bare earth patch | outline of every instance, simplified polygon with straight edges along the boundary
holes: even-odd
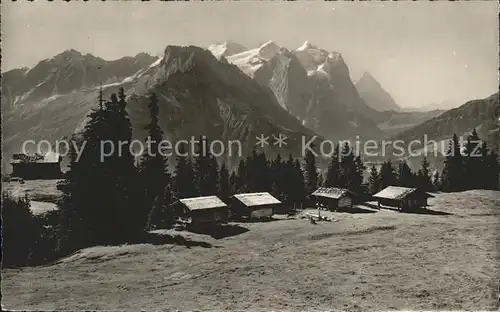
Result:
[[[319,222],[315,225],[304,219],[278,220],[270,222],[238,224],[249,231],[219,239],[206,235],[168,230],[195,240],[207,242],[206,247],[192,247],[142,244],[113,247],[96,247],[82,250],[50,266],[18,269],[3,269],[2,274],[3,305],[8,309],[33,310],[92,310],[96,309],[119,310],[256,310],[386,310],[390,309],[435,310],[492,310],[498,308],[497,301],[498,278],[500,274],[499,233],[500,192],[486,191],[470,191],[453,194],[438,194],[430,200],[431,210],[448,214],[418,214],[402,213],[383,209],[374,213],[331,213],[332,222]]]

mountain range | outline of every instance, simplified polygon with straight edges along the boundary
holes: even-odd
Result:
[[[421,128],[412,128],[420,124],[442,124],[441,110],[425,112],[401,112],[392,98],[370,74],[365,74],[355,85],[351,79],[348,67],[340,53],[321,49],[308,42],[297,48],[291,50],[269,41],[251,49],[232,41],[215,44],[206,49],[196,46],[167,46],[160,58],[144,53],[111,61],[70,50],[40,62],[30,69],[24,68],[11,70],[2,74],[2,99],[4,159],[8,159],[12,153],[18,152],[23,141],[28,139],[53,141],[67,137],[83,128],[88,112],[97,106],[97,94],[101,88],[105,98],[122,86],[127,94],[128,108],[133,124],[135,139],[145,139],[144,127],[149,121],[147,98],[150,92],[157,93],[160,103],[160,123],[167,139],[176,140],[205,134],[209,139],[240,140],[246,153],[255,147],[256,138],[262,134],[271,138],[271,143],[266,152],[299,155],[301,136],[309,137],[316,134],[333,140],[352,139],[358,136],[362,139],[380,139],[393,136],[408,136]],[[280,149],[272,143],[272,137],[280,134],[288,136],[288,144]],[[469,126],[458,121],[459,128]],[[485,116],[478,114],[477,121]]]
[[[443,112],[439,110],[416,112],[400,112],[399,108],[392,98],[370,74],[366,73],[355,85],[351,80],[349,69],[341,54],[335,51],[328,52],[307,41],[298,48],[291,50],[281,47],[271,40],[260,46],[242,51],[241,44],[234,48],[234,43],[225,43],[210,46],[209,50],[216,56],[220,56],[223,50],[228,62],[234,65],[259,83],[271,89],[281,106],[302,122],[307,127],[324,136],[333,140],[361,138],[366,139],[379,139],[412,127]]]
[[[360,96],[365,102],[369,106],[374,109],[380,111],[400,111],[401,109],[396,103],[392,97],[370,73],[365,72],[359,80],[354,84]]]
[[[451,109],[408,130],[399,133],[392,138],[395,140],[403,140],[408,142],[412,140],[423,140],[424,136],[427,136],[428,140],[442,141],[451,139],[454,134],[465,137],[475,128],[481,138],[485,139],[489,143],[491,147],[498,151],[500,139],[499,133],[500,131],[500,107],[499,94],[498,92],[486,98],[469,101],[459,107]]]
[[[39,141],[43,139],[52,142],[65,138],[84,127],[88,112],[97,106],[97,95],[101,87],[105,98],[123,86],[127,95],[128,109],[133,125],[135,138],[144,139],[146,135],[144,127],[149,121],[149,113],[147,107],[147,97],[150,92],[155,92],[160,100],[160,124],[169,140],[173,141],[204,135],[211,139],[218,139],[224,141],[240,140],[246,153],[254,147],[257,137],[262,134],[269,136],[282,134],[288,137],[288,146],[279,151],[299,154],[301,137],[315,135],[281,107],[269,89],[260,85],[231,64],[218,60],[207,50],[194,46],[185,47],[167,46],[161,59],[149,58],[147,63],[120,73],[108,72],[93,76],[93,81],[87,73],[109,68],[99,63],[97,68],[88,64],[81,66],[86,58],[94,60],[93,56],[83,55],[74,51],[65,51],[53,59],[66,61],[50,63],[54,66],[46,71],[37,70],[45,67],[50,60],[43,60],[26,74],[13,75],[17,70],[5,73],[2,83],[4,89],[11,90],[2,102],[4,122],[4,138],[3,145],[5,158],[19,150],[23,141],[29,139]],[[33,71],[40,73],[33,88],[27,83],[34,80],[29,73]],[[143,54],[130,59],[133,65],[143,60]],[[100,83],[105,77],[109,83]],[[276,148],[271,144],[269,152]],[[16,90],[27,90],[24,94]],[[61,89],[60,84],[68,87]]]

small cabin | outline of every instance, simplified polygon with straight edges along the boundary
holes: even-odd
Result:
[[[10,162],[12,169],[12,176],[21,178],[25,180],[48,179],[59,179],[62,177],[61,164],[62,158],[59,154],[49,153],[44,156],[37,154],[33,155],[19,154],[14,154]]]
[[[316,200],[317,206],[325,208],[329,210],[339,210],[347,208],[352,208],[354,196],[354,193],[347,189],[334,187],[328,188],[321,187],[319,188],[311,194]]]
[[[227,223],[229,211],[229,207],[220,199],[216,196],[203,196],[205,197],[200,197],[179,199],[170,206],[174,209],[174,214],[182,221],[191,225],[206,224],[222,224]]]
[[[426,208],[428,204],[428,198],[431,198],[435,196],[420,190],[416,188],[412,188],[396,186],[389,186],[372,196],[378,201],[379,208],[382,205],[394,207],[397,207],[399,211]]]
[[[275,210],[281,206],[281,202],[269,193],[265,192],[259,193],[246,193],[233,195],[230,199],[230,204],[231,208],[230,212],[232,218],[239,219],[245,218],[250,219],[255,219],[268,218],[273,215]]]

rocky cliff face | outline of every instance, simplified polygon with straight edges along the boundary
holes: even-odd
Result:
[[[246,74],[271,90],[280,104],[284,108],[310,129],[331,139],[352,139],[357,136],[368,137],[381,136],[382,132],[371,118],[375,112],[367,106],[359,96],[349,76],[349,70],[342,57],[339,53],[322,50],[307,42],[298,49],[291,51],[278,46],[275,42],[270,41],[259,47],[235,54],[227,57],[228,62],[237,66]]]
[[[396,112],[401,110],[392,97],[370,73],[365,72],[360,79],[356,82],[355,86],[360,96],[368,106],[378,111],[387,111],[391,110]]]

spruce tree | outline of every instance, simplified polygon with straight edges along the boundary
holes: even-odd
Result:
[[[309,195],[317,189],[318,185],[318,180],[319,180],[317,167],[316,162],[316,158],[314,154],[309,150],[306,153],[304,160],[305,164],[304,165],[305,187],[308,198],[310,196]]]
[[[286,168],[279,153],[276,158],[272,161],[270,166],[271,176],[271,191],[272,195],[279,199],[280,201],[284,202],[288,201],[286,189],[286,185],[289,181],[286,181]]]
[[[229,177],[230,195],[231,196],[238,193],[241,188],[241,184],[240,179],[237,174],[236,171],[232,171]]]
[[[366,169],[359,155],[355,156],[354,152],[349,143],[346,141],[342,149],[342,155],[340,163],[339,180],[338,187],[346,188],[353,192],[357,194],[363,193],[362,188],[364,170]]]
[[[327,169],[324,183],[325,187],[338,187],[340,182],[339,180],[340,178],[340,166],[339,159],[338,146],[336,146],[334,152],[330,158],[330,162]]]
[[[143,232],[145,226],[148,207],[143,207],[142,194],[143,194],[142,185],[137,181],[140,181],[138,169],[135,165],[135,157],[130,147],[133,132],[130,118],[126,108],[126,97],[123,88],[119,88],[118,97],[114,94],[111,95],[110,100],[111,106],[106,109],[107,125],[111,130],[107,140],[112,141],[115,147],[114,153],[109,157],[105,158],[104,163],[107,173],[111,178],[113,185],[114,191],[109,199],[112,203],[114,210],[112,218],[118,229],[113,229],[112,232],[115,236],[115,240],[119,242],[125,238],[128,241],[137,239]]]
[[[389,186],[392,186],[397,185],[397,178],[394,167],[393,166],[391,160],[388,160],[382,164],[380,171],[380,185],[381,189],[383,189]]]
[[[218,194],[220,198],[224,201],[228,199],[229,198],[231,194],[230,177],[229,172],[224,162],[223,162],[220,167],[218,175],[219,175],[219,185]]]
[[[27,195],[23,198],[15,198],[6,192],[2,192],[2,266],[22,266],[30,264],[33,257],[32,252],[40,235],[40,228],[33,215],[30,208],[30,202]]]
[[[65,175],[65,179],[58,184],[58,189],[63,193],[57,204],[60,212],[60,218],[58,230],[58,251],[62,253],[70,252],[82,248],[99,244],[101,239],[110,238],[102,230],[103,226],[110,220],[110,209],[107,205],[106,196],[114,191],[110,188],[109,177],[105,173],[101,159],[100,141],[106,139],[107,126],[105,116],[106,112],[101,101],[98,108],[91,111],[79,142],[73,141],[70,145],[70,165],[69,170]],[[86,143],[80,158],[77,162],[74,144],[81,145],[81,141],[82,142]],[[99,96],[99,102],[102,97],[102,89]]]
[[[173,201],[172,195],[172,191],[170,185],[167,185],[161,194],[155,198],[152,209],[149,211],[146,227],[147,230],[153,230],[161,228],[165,229],[169,229],[173,226],[175,217],[171,205]]]
[[[184,198],[196,197],[198,193],[194,182],[195,180],[193,166],[189,155],[185,155],[185,149],[181,146],[179,149],[179,153],[176,157],[176,165],[174,169],[174,175],[172,179],[172,191],[174,199],[176,200]]]
[[[163,132],[158,123],[159,122],[158,118],[159,112],[158,100],[155,93],[151,93],[149,97],[150,123],[144,127],[148,132],[148,137],[146,141],[148,145],[142,157],[140,165],[140,176],[144,192],[144,206],[146,207],[145,211],[149,212],[157,198],[162,196],[166,186],[170,183],[170,175],[168,171],[168,163],[166,158],[159,149],[160,144],[163,140]]]
[[[298,201],[297,194],[294,193],[299,189],[298,182],[298,177],[296,174],[294,166],[294,159],[292,155],[293,154],[289,154],[287,161],[283,163],[282,168],[282,175],[281,180],[282,186],[282,190],[286,202],[291,203]]]
[[[434,188],[430,172],[430,165],[426,157],[424,157],[422,161],[421,166],[418,172],[416,179],[417,179],[416,184],[417,187],[423,191],[427,192],[431,192],[435,189]]]
[[[407,163],[407,162],[403,160],[398,165],[397,177],[399,186],[408,187],[413,187],[415,186],[415,182],[414,175]]]
[[[255,173],[252,179],[253,187],[256,192],[270,192],[271,190],[272,179],[271,178],[271,164],[268,160],[264,152],[259,152],[256,157],[254,165]]]
[[[292,189],[291,193],[293,194],[293,202],[300,205],[305,201],[307,196],[305,179],[304,177],[304,173],[302,169],[302,165],[298,159],[295,159],[293,167],[293,183],[291,189]]]
[[[234,193],[244,193],[249,191],[249,178],[246,161],[243,159],[241,159],[238,166],[235,182],[234,189],[235,189]]]
[[[443,182],[442,187],[444,191],[449,191],[451,192],[465,190],[464,176],[463,159],[461,152],[461,148],[459,140],[456,134],[454,134],[452,139],[450,142],[448,151],[444,162],[445,166],[444,167],[442,176]]]
[[[364,173],[366,169],[367,169],[362,160],[360,156],[358,154],[354,160],[354,165],[355,171],[354,169],[353,179],[350,190],[359,196],[363,196],[366,191],[366,187],[363,186],[364,177]]]
[[[485,145],[482,146],[481,141],[475,128],[472,132],[467,138],[467,141],[464,147],[464,165],[463,169],[465,178],[463,182],[464,184],[464,189],[471,189],[482,188],[484,185],[484,179],[482,178],[486,172],[484,172],[484,166],[482,166],[483,160],[483,153],[487,156],[487,149]],[[485,148],[485,150],[481,149]]]
[[[370,174],[368,179],[369,187],[369,191],[371,195],[378,193],[381,189],[380,188],[380,177],[376,167],[375,166],[373,163],[370,169]]]

